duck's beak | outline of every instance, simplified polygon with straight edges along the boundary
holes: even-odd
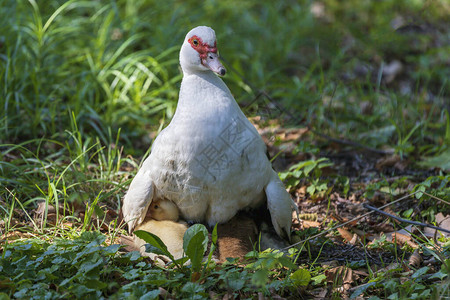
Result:
[[[226,74],[226,70],[223,66],[219,59],[219,55],[217,54],[218,53],[208,52],[206,56],[206,57],[201,59],[203,65],[212,71],[221,76],[223,76]]]

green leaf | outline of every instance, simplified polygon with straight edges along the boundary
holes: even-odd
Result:
[[[252,283],[257,286],[264,286],[266,283],[268,279],[269,270],[265,269],[259,269],[253,274],[252,279]]]
[[[211,236],[212,242],[213,244],[217,244],[218,237],[217,228],[217,224],[216,224],[213,229]]]
[[[427,273],[429,269],[429,267],[422,267],[422,268],[417,270],[411,277],[411,279],[415,279],[419,278],[423,275]]]
[[[143,273],[141,269],[132,269],[122,274],[123,278],[127,279],[128,280],[133,280],[143,275]]]
[[[312,282],[313,280],[313,285],[318,285],[325,281],[326,279],[326,275],[322,274],[316,276],[311,278]]]
[[[216,224],[213,229],[211,236],[212,244],[211,242],[210,250],[208,256],[206,265],[208,266],[212,259],[213,254],[216,248],[216,246],[218,238],[217,228],[218,224]]]
[[[184,292],[189,294],[190,295],[194,295],[204,292],[204,287],[201,285],[197,283],[193,282],[187,282],[183,287],[181,290]]]
[[[389,299],[394,300],[399,299],[398,293],[397,292],[392,294],[386,299]]]
[[[309,271],[305,269],[299,269],[292,273],[290,277],[294,284],[296,288],[297,287],[303,286],[307,286],[311,279],[311,275]]]
[[[195,224],[187,229],[183,237],[183,247],[184,251],[191,261],[192,267],[194,272],[198,272],[200,269],[202,260],[207,248],[208,240],[208,232],[205,226],[201,224]]]
[[[0,295],[0,300],[8,300],[11,298],[5,293],[1,292]]]
[[[99,280],[95,279],[88,279],[90,280],[86,280],[85,285],[88,288],[96,290],[102,290],[107,288],[108,284]]]
[[[310,195],[314,195],[314,194],[316,190],[316,186],[313,184],[309,186],[308,186],[306,190]]]
[[[105,214],[105,213],[101,208],[100,206],[96,204],[96,205],[93,206],[94,211],[97,217],[100,218],[104,218]]]
[[[406,218],[410,218],[413,212],[413,209],[411,208],[403,212],[403,216]]]
[[[118,244],[113,244],[103,248],[103,254],[110,255],[115,255],[117,252],[122,246]]]
[[[311,163],[305,166],[304,169],[305,176],[308,176],[311,171],[316,167],[316,163],[312,161],[311,162]]]
[[[376,282],[371,282],[360,286],[357,288],[356,289],[350,297],[350,299],[354,299],[358,297],[358,296],[362,294],[369,288],[376,285],[378,283]]]
[[[423,167],[432,168],[436,167],[441,169],[444,170],[450,170],[450,149],[449,149],[436,156],[432,157],[425,157],[423,161],[418,163],[419,165]]]
[[[415,194],[416,199],[420,199],[423,195],[422,191],[423,192],[426,191],[426,187],[422,184],[415,186],[417,187],[416,191],[421,191]]]
[[[159,297],[160,292],[159,289],[157,289],[148,292],[140,297],[140,300],[149,300],[158,299]]]
[[[293,270],[297,269],[297,267],[292,261],[290,258],[283,256],[282,256],[278,258],[278,262],[283,266],[291,270]]]
[[[141,230],[137,230],[133,232],[135,235],[143,240],[151,246],[146,246],[146,252],[151,252],[156,254],[165,255],[169,257],[172,261],[174,261],[174,257],[173,256],[168,250],[166,246],[159,237],[149,232],[148,232]]]
[[[87,273],[100,266],[101,265],[103,265],[103,261],[104,262],[101,256],[97,253],[96,253],[89,257],[80,265],[78,273]]]

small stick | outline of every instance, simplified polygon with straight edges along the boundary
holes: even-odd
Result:
[[[430,194],[424,191],[422,193],[434,199],[442,202],[448,205],[450,205],[450,202],[444,200]]]
[[[316,238],[336,229],[344,226],[348,224],[364,217],[373,213],[375,211],[371,211],[359,216],[354,218],[346,222],[329,229],[324,231],[320,233],[305,239],[289,246],[281,249],[283,251],[308,241],[312,239]],[[384,208],[398,202],[410,197],[420,192],[421,191],[416,191],[416,192],[406,195],[392,202],[386,204],[380,207],[380,209]]]
[[[368,209],[372,210],[379,213],[390,217],[401,222],[402,222],[415,225],[420,226],[428,227],[434,229],[448,233],[450,233],[450,230],[445,229],[440,227],[435,226],[424,223],[409,220],[401,218],[383,211],[377,208],[371,206],[365,203],[363,206]]]

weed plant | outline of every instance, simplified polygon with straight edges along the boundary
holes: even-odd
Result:
[[[178,62],[178,52],[186,32],[197,25],[208,25],[216,30],[221,56],[229,72],[224,79],[247,115],[259,114],[266,118],[277,118],[292,126],[307,126],[336,138],[350,139],[371,147],[390,150],[413,163],[423,159],[420,167],[442,167],[450,157],[449,79],[449,57],[448,4],[445,0],[324,1],[206,1],[150,0],[80,1],[2,0],[0,7],[0,226],[2,237],[2,258],[25,270],[20,275],[2,265],[0,281],[14,290],[10,295],[19,298],[46,285],[48,297],[67,297],[111,295],[119,290],[117,297],[140,296],[157,297],[157,290],[142,290],[141,281],[173,289],[182,273],[152,270],[134,255],[116,256],[117,248],[97,248],[103,240],[92,245],[92,252],[82,244],[94,243],[96,236],[70,242],[84,232],[108,226],[110,243],[122,229],[116,218],[108,218],[108,211],[119,211],[123,194],[143,158],[147,155],[153,138],[170,120],[175,110],[181,78]],[[227,274],[219,273],[205,279],[209,285],[214,278],[221,278],[222,288],[237,294],[243,283],[236,278],[245,273],[231,266]],[[433,193],[448,200],[448,176],[441,174],[417,185],[416,189],[434,188]],[[271,277],[285,279],[269,283],[279,291],[284,282],[301,282],[303,275],[291,270]],[[8,249],[7,243],[21,235],[39,236],[39,240]],[[207,286],[190,283],[176,288],[183,293],[206,293]],[[328,181],[322,179],[319,166],[311,193],[318,189],[328,192]],[[270,269],[254,267],[248,272],[250,283],[255,270],[266,277]],[[37,222],[32,211],[44,202],[41,222]],[[6,272],[13,272],[20,284],[5,281]],[[400,62],[401,73],[388,73],[393,62]],[[410,295],[422,287],[408,286],[400,295]],[[55,274],[66,276],[56,292]],[[286,173],[284,177],[299,181],[303,174]],[[84,274],[72,269],[68,261],[74,259]],[[98,283],[100,294],[90,290],[92,282]],[[43,267],[37,274],[28,273],[38,265]],[[52,221],[49,217],[52,206],[57,217]],[[31,257],[42,257],[41,261],[25,262]],[[449,277],[443,262],[442,279]],[[107,270],[102,267],[105,262],[114,268]],[[62,237],[63,243],[48,244]],[[296,172],[305,171],[300,162]],[[154,275],[166,277],[164,283]],[[263,92],[271,97],[257,97]]]

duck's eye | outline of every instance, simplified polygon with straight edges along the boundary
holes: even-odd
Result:
[[[158,209],[160,207],[158,205],[154,205],[154,209]]]
[[[199,43],[197,39],[194,39],[193,41],[193,45],[196,46],[198,46]]]

